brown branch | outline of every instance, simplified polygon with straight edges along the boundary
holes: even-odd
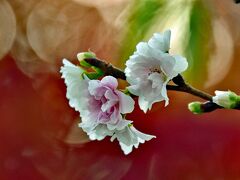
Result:
[[[211,101],[209,101],[202,103],[201,106],[202,113],[211,112],[218,109],[224,109],[224,108],[216,104]],[[240,110],[240,106],[236,106],[238,107],[232,108],[235,110]]]
[[[188,93],[201,98],[206,100],[210,101],[212,100],[212,96],[204,92],[192,87],[193,86],[191,86],[187,84],[186,84],[182,86],[168,85],[167,86],[167,90],[170,90],[183,92]]]
[[[121,79],[126,80],[126,78],[125,73],[121,70],[115,67],[111,64],[107,62],[105,62],[102,60],[101,60],[94,58],[88,58],[84,59],[85,61],[93,66],[100,68],[104,73],[106,75],[110,75],[116,78],[117,78]]]
[[[167,90],[169,90],[183,92],[199,97],[205,100],[207,100],[207,102],[201,104],[202,113],[203,112],[211,112],[217,109],[221,109],[224,108],[212,102],[212,97],[211,95],[207,93],[197,89],[191,86],[184,81],[183,77],[179,74],[179,75],[172,79],[172,81],[177,85],[167,85]],[[104,73],[104,75],[110,75],[116,78],[123,79],[121,80],[126,80],[126,78],[125,73],[121,70],[115,67],[111,64],[102,60],[101,60],[94,58],[86,58],[85,61],[90,64],[101,69]],[[240,110],[240,107],[239,107],[234,108]]]
[[[185,92],[199,97],[206,100],[210,101],[212,100],[212,96],[195,88],[194,88],[187,84],[185,82],[181,75],[176,76],[178,77],[173,78],[173,82],[179,86],[169,85],[167,85],[167,89],[169,90]],[[85,61],[90,64],[103,70],[104,74],[113,76],[113,77],[121,79],[126,80],[126,78],[125,73],[121,70],[115,67],[111,64],[102,60],[101,60],[94,58],[86,58]]]

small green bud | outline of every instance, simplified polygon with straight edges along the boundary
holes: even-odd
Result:
[[[81,52],[83,53],[79,53],[78,52],[77,57],[79,61],[81,66],[90,68],[92,65],[86,62],[85,59],[88,58],[96,58],[96,55],[92,52]]]
[[[77,54],[77,57],[79,61],[81,61],[87,58],[96,58],[96,57],[95,53],[94,53],[90,51],[88,52],[82,52]]]
[[[100,68],[93,66],[86,61],[86,58],[96,58],[96,55],[92,52],[88,51],[90,52],[82,52],[77,54],[77,57],[79,61],[81,66],[88,68],[92,68],[95,72],[85,72],[84,74],[90,79],[97,79],[104,75],[104,73]]]
[[[192,113],[197,114],[202,114],[203,112],[202,108],[201,107],[201,102],[192,102],[188,104],[188,108]]]

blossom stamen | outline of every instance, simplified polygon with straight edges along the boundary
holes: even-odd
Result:
[[[149,71],[148,75],[152,75],[151,74],[156,72],[157,73],[161,74],[162,72],[160,68],[161,67],[153,67],[149,68],[150,73]]]

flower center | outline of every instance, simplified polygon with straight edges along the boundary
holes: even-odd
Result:
[[[162,72],[160,68],[161,67],[152,67],[148,69],[150,70],[149,71],[148,75],[152,75],[151,74],[156,72],[157,73],[161,74]]]

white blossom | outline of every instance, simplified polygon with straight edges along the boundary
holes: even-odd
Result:
[[[131,93],[139,97],[138,102],[141,109],[146,113],[146,111],[151,109],[153,103],[158,102],[165,100],[165,106],[167,106],[169,102],[166,86],[170,80],[187,69],[188,64],[185,58],[181,56],[177,55],[173,55],[173,56],[168,53],[170,44],[170,32],[169,30],[161,34],[155,33],[152,38],[147,42],[141,42],[136,46],[136,50],[126,63],[126,67],[125,72],[127,79],[130,85],[128,89]]]

